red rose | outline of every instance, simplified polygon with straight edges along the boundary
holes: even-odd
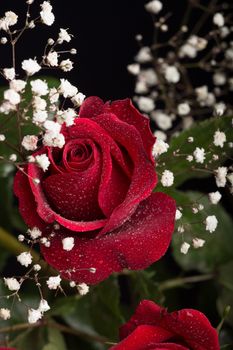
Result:
[[[120,330],[120,334],[121,342],[117,345],[112,347],[111,350],[218,350],[220,349],[217,332],[211,325],[206,316],[197,310],[189,309],[185,309],[175,312],[169,313],[163,308],[153,302],[148,300],[144,300],[140,304],[129,322],[122,326]]]
[[[51,163],[48,171],[44,172],[34,164],[30,163],[25,171],[28,177],[19,171],[16,176],[14,185],[15,193],[19,199],[20,211],[25,221],[30,227],[37,226],[42,230],[44,236],[50,236],[51,247],[42,246],[42,252],[48,263],[58,270],[66,278],[91,284],[96,283],[106,278],[113,272],[119,272],[125,268],[132,269],[143,269],[160,258],[166,251],[169,245],[174,227],[175,201],[163,193],[152,193],[157,181],[153,160],[151,154],[154,138],[149,128],[149,120],[138,112],[129,99],[104,104],[102,100],[96,97],[89,97],[82,105],[79,116],[73,126],[63,129],[66,143],[63,149],[44,147],[38,152],[47,154]],[[63,249],[62,240],[67,237],[71,237],[75,240],[73,249],[69,251]],[[56,232],[53,228],[54,223],[58,223],[60,227]],[[34,184],[33,178],[40,178],[40,184]],[[96,268],[95,274],[88,271],[92,267]]]

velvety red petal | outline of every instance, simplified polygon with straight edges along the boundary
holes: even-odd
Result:
[[[135,312],[127,323],[123,325],[120,329],[120,339],[122,339],[126,337],[131,333],[140,325],[157,325],[159,320],[161,319],[161,315],[163,314],[164,308],[161,307],[155,303],[149,300],[144,300],[142,301],[141,301],[137,308]]]
[[[133,213],[139,203],[150,195],[157,182],[157,179],[154,167],[148,158],[145,151],[140,134],[135,127],[128,124],[120,120],[114,114],[103,114],[93,119],[107,131],[116,142],[126,149],[134,165],[134,170],[131,179],[129,190],[123,203],[114,210],[107,224],[103,229],[102,234],[113,230],[126,221]]]
[[[92,118],[99,115],[100,114],[104,111],[104,104],[103,100],[98,97],[94,96],[92,96],[85,99],[80,108],[79,114],[79,118]]]
[[[112,233],[97,237],[93,232],[93,240],[90,236],[84,235],[75,235],[69,231],[62,230],[53,237],[49,248],[42,247],[44,256],[48,263],[61,272],[64,277],[81,282],[85,282],[89,284],[95,284],[106,278],[113,272],[117,272],[121,271],[125,268],[136,270],[145,268],[160,258],[164,255],[169,245],[174,227],[175,207],[175,201],[168,196],[162,193],[152,193],[150,197],[143,201],[138,207],[136,211],[130,219],[122,226]],[[62,238],[73,236],[76,244],[71,251],[67,252],[62,249]],[[97,269],[95,274],[79,269],[87,269],[93,267]],[[71,269],[75,269],[75,272],[68,273],[64,272]]]
[[[75,221],[67,219],[57,213],[53,210],[49,204],[44,192],[41,181],[38,185],[34,183],[33,179],[37,178],[43,180],[43,171],[33,164],[29,164],[28,169],[29,178],[30,186],[36,202],[37,206],[37,213],[46,223],[50,223],[57,222],[68,229],[74,231],[82,232],[94,230],[103,227],[106,223],[105,219],[90,221],[84,222],[86,221]]]
[[[151,132],[149,124],[149,118],[143,115],[135,108],[130,99],[126,99],[122,100],[113,101],[110,105],[110,111],[114,114],[121,120],[129,124],[134,126],[139,132],[141,136],[145,150],[146,150],[148,157],[154,163],[152,156],[152,148],[155,141],[155,138]]]
[[[161,329],[157,327],[146,325],[142,325],[138,327],[137,327],[130,335],[118,344],[115,346],[111,347],[111,350],[144,350],[149,349],[148,345],[152,346],[154,344],[165,341],[170,337],[170,333],[165,330]],[[178,350],[182,350],[186,348],[182,348]],[[153,350],[153,347],[149,348]],[[155,350],[158,347],[154,347]],[[175,347],[174,350],[176,350]]]
[[[206,316],[202,313],[196,310],[190,309],[185,309],[169,314],[165,314],[160,323],[161,326],[169,330],[182,337],[189,346],[195,350],[220,350],[217,331],[211,325],[209,321]]]
[[[150,345],[152,346],[148,345],[145,349],[146,350],[191,350],[185,346],[173,343],[159,343],[158,344]]]
[[[37,213],[36,208],[36,202],[31,190],[30,185],[28,178],[22,171],[18,171],[14,179],[14,192],[17,197],[18,197],[19,201],[19,210],[26,224],[30,227],[36,226],[42,229],[44,228],[45,224]],[[25,170],[26,172],[26,167]]]

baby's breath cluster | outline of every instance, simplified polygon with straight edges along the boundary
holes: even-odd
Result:
[[[140,48],[133,63],[127,66],[128,72],[135,77],[135,90],[134,99],[140,110],[150,117],[156,139],[152,152],[157,164],[157,168],[160,178],[160,185],[168,189],[176,186],[176,178],[182,170],[174,167],[174,163],[182,162],[187,172],[193,173],[193,178],[199,173],[211,175],[215,182],[215,188],[208,195],[209,203],[216,206],[222,198],[221,190],[228,189],[233,194],[233,173],[232,162],[233,132],[228,132],[233,126],[233,119],[229,117],[233,111],[232,101],[229,97],[229,92],[233,90],[233,45],[231,38],[233,27],[232,18],[229,14],[230,3],[218,0],[214,2],[209,1],[209,5],[205,7],[200,1],[187,1],[187,7],[186,12],[178,28],[174,28],[173,13],[167,13],[164,3],[159,0],[151,0],[145,4],[145,10],[151,15],[154,26],[154,40],[150,46],[144,46],[142,34],[135,36]],[[177,230],[182,238],[180,253],[187,254],[190,248],[197,249],[204,247],[205,242],[192,227],[192,223],[183,222],[183,207],[178,207],[176,217],[178,223]],[[218,224],[218,218],[206,212],[204,205],[200,202],[194,202],[190,207],[188,215],[193,214],[195,224],[200,224],[207,233],[214,233]],[[196,135],[192,134],[192,128],[201,122],[212,118],[214,126],[213,132],[203,144]],[[173,141],[176,137],[185,133],[189,135],[174,150]],[[228,125],[220,128],[221,120],[228,116]],[[186,232],[193,232],[191,241],[186,239]],[[196,17],[200,19],[194,23],[190,19]],[[178,169],[175,173],[172,168]]]

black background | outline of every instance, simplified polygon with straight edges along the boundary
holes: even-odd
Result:
[[[60,28],[69,28],[69,32],[74,35],[74,39],[68,44],[62,45],[62,48],[69,49],[74,46],[79,52],[76,56],[66,54],[62,57],[72,59],[75,63],[75,69],[67,74],[53,70],[49,74],[66,77],[84,93],[88,96],[97,95],[105,99],[112,99],[131,97],[133,93],[134,79],[127,71],[126,67],[133,59],[138,50],[138,44],[135,39],[135,35],[139,33],[143,34],[143,44],[150,44],[153,36],[153,22],[150,14],[145,11],[144,6],[147,1],[141,0],[59,0],[51,1],[56,18],[54,26],[39,25],[35,29],[27,31],[17,45],[17,60],[19,67],[22,60],[36,56],[40,58],[47,40],[50,36],[55,39]],[[173,16],[169,19],[170,26],[173,31],[182,18],[188,1],[184,0],[174,1],[168,0],[163,2],[164,6],[163,13],[173,12]],[[26,0],[0,0],[0,16],[3,16],[6,10],[12,10],[17,13],[23,23],[26,11]],[[9,62],[11,58],[10,45],[0,45],[0,60],[1,68],[9,66]],[[33,18],[39,15],[41,1],[35,0],[32,9]],[[0,36],[5,36],[3,31]]]

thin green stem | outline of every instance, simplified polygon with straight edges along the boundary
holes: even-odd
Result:
[[[179,287],[183,287],[185,284],[202,282],[205,281],[213,279],[215,277],[214,274],[207,274],[205,275],[200,275],[185,277],[181,277],[173,279],[168,280],[161,283],[159,287],[159,290],[162,291],[170,289]]]

